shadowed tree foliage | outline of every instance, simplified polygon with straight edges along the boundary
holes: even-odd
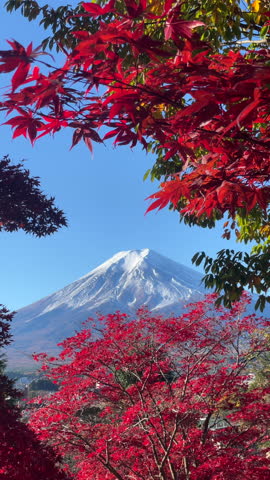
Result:
[[[49,448],[45,448],[39,441],[35,435],[21,419],[20,409],[15,404],[21,395],[14,387],[13,381],[8,378],[4,373],[4,363],[2,358],[0,361],[0,476],[1,480],[68,480],[64,472],[61,472],[56,465],[58,462],[58,457]],[[8,311],[4,306],[0,305],[0,348],[5,347],[11,343],[10,324],[15,312]]]
[[[0,400],[1,408],[3,407],[3,403],[7,403],[9,405],[13,405],[20,396],[20,393],[14,387],[14,382],[5,375],[6,362],[4,353],[0,353]],[[16,312],[11,312],[4,306],[0,304],[0,349],[2,352],[2,349],[10,344],[12,340],[12,336],[10,332],[10,324],[15,313]]]
[[[38,237],[40,237],[52,234],[60,228],[67,225],[63,212],[56,207],[54,203],[54,198],[45,196],[40,189],[40,182],[38,177],[31,177],[29,171],[21,164],[13,165],[7,155],[0,162],[0,230],[11,232],[21,229]]]

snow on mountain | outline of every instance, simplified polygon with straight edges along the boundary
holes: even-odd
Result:
[[[57,343],[79,330],[83,321],[97,313],[112,313],[118,310],[129,313],[133,312],[143,305],[153,312],[168,314],[172,313],[177,314],[182,313],[184,304],[198,300],[202,296],[204,289],[200,284],[202,275],[191,269],[148,249],[119,252],[101,265],[71,284],[53,294],[19,310],[14,319],[13,328],[14,343],[7,349],[9,368],[13,369],[32,365],[31,354],[35,352],[53,352]]]

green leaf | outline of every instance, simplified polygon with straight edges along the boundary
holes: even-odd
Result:
[[[260,32],[260,37],[263,38],[267,35],[269,30],[269,26],[268,25],[264,25],[266,26],[263,26]]]
[[[145,173],[143,177],[143,181],[145,181],[148,177],[151,171],[151,169],[148,169]]]
[[[206,256],[205,252],[197,252],[192,258],[192,263],[195,263],[196,266],[200,265],[200,264],[205,257]]]

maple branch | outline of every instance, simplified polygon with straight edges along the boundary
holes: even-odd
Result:
[[[175,437],[177,432],[178,424],[178,419],[176,415],[175,420],[175,425],[173,430],[171,434],[169,442],[163,457],[161,461],[161,467],[162,469],[165,463],[169,458],[169,456]],[[173,480],[175,480],[175,478],[173,470],[171,468],[171,474],[173,474]]]
[[[186,480],[190,480],[189,468],[189,464],[188,460],[186,456],[183,457],[183,461],[185,476]]]
[[[210,420],[213,414],[212,410],[211,412],[208,413],[206,417],[203,425],[203,429],[201,443],[204,444],[206,440],[208,432]]]

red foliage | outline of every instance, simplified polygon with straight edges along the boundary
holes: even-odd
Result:
[[[29,428],[20,418],[19,412],[15,407],[11,407],[1,401],[0,406],[0,480],[69,480],[65,473],[60,471],[56,466],[58,459],[51,449],[44,446],[40,442]],[[2,384],[0,377],[0,383],[2,387]]]
[[[7,122],[14,128],[14,136],[25,135],[33,142],[36,138],[68,126],[75,128],[73,146],[82,138],[91,150],[93,141],[102,141],[95,130],[104,125],[110,129],[104,138],[114,137],[115,144],[135,146],[138,141],[146,148],[150,140],[156,141],[164,153],[164,162],[176,155],[183,161],[178,172],[161,185],[161,190],[152,196],[154,202],[149,209],[162,208],[170,202],[176,207],[180,204],[181,214],[213,217],[218,210],[220,216],[227,211],[232,217],[239,208],[248,212],[257,205],[265,211],[270,199],[269,121],[269,50],[263,49],[247,53],[231,51],[225,54],[214,54],[209,45],[200,41],[194,31],[202,22],[181,20],[181,3],[165,2],[163,14],[155,15],[148,11],[147,1],[124,0],[125,9],[120,12],[115,1],[111,0],[103,7],[87,2],[83,4],[87,16],[100,18],[100,29],[93,34],[83,31],[74,33],[80,42],[69,55],[64,66],[46,75],[40,73],[37,68],[31,73],[28,66],[36,60],[37,52],[33,53],[30,47],[26,50],[16,42],[11,42],[12,50],[1,51],[2,72],[14,71],[11,91],[2,103],[2,109],[17,114]],[[164,37],[157,41],[150,25],[156,22]],[[105,95],[92,95],[93,87],[107,88]],[[111,21],[101,21],[111,15]]]
[[[161,318],[140,309],[135,319],[120,313],[101,317],[97,324],[89,319],[90,326],[62,343],[62,352],[58,358],[51,359],[42,353],[46,375],[60,385],[60,390],[44,400],[31,418],[31,425],[40,438],[69,460],[74,478],[81,480],[91,479],[146,480],[152,479],[173,480],[268,480],[270,460],[266,458],[264,443],[269,439],[269,422],[270,404],[265,400],[270,389],[250,388],[250,368],[267,348],[262,328],[269,323],[251,316],[241,317],[246,301],[241,301],[229,311],[221,308],[217,311],[213,307],[215,299],[213,295],[196,304],[190,305],[187,312],[180,317]]]
[[[65,473],[60,471],[57,467],[58,458],[50,448],[43,446],[36,436],[22,420],[20,416],[20,411],[15,405],[15,400],[19,398],[19,392],[15,390],[13,382],[2,373],[3,365],[0,364],[1,369],[0,374],[0,480],[69,480]],[[11,340],[10,328],[10,324],[15,312],[10,312],[4,307],[0,305],[0,346],[1,348],[9,344]]]

